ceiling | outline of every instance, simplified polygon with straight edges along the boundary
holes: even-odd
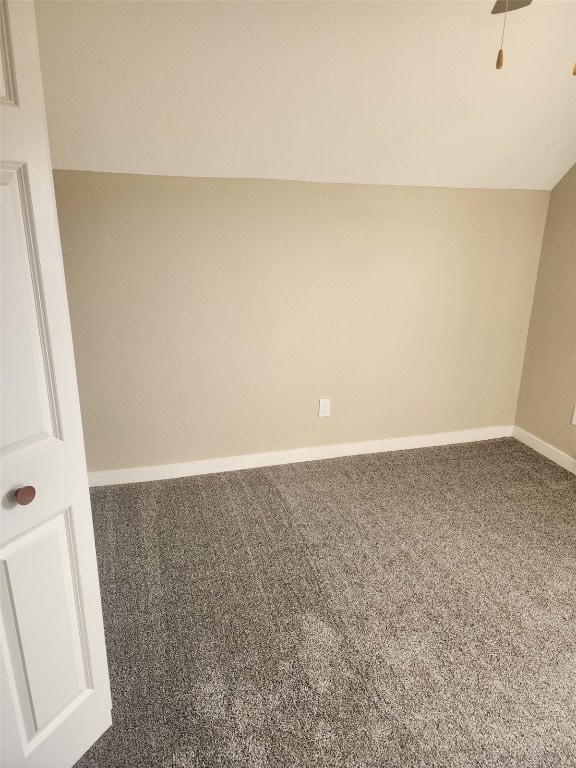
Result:
[[[576,1],[539,0],[508,15],[504,70],[495,70],[503,17],[490,14],[493,3],[482,0],[363,2],[197,2],[41,0],[36,7],[53,164],[55,168],[181,176],[266,178],[349,183],[460,187],[550,189],[576,161],[576,77],[571,76],[576,54]]]

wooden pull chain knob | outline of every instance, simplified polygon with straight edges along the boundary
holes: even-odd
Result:
[[[32,486],[25,486],[16,490],[14,494],[16,499],[17,503],[21,505],[26,505],[30,503],[34,500],[36,493],[36,489]]]

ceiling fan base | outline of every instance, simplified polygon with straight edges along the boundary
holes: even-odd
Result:
[[[506,12],[506,5],[508,5],[508,12],[522,8],[527,6],[531,4],[532,0],[508,0],[508,4],[505,0],[497,0],[491,12],[493,14],[497,14]]]

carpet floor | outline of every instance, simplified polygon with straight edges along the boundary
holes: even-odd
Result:
[[[93,489],[92,497],[113,697],[113,726],[76,765],[80,768],[446,768],[481,767],[550,768],[576,766],[576,478],[511,438],[486,442],[339,459],[156,482]]]

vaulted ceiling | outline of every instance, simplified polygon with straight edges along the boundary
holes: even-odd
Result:
[[[36,7],[53,164],[55,168],[206,177],[251,177],[332,182],[463,187],[550,189],[576,161],[576,78],[572,74],[576,53],[576,1],[539,0],[508,15],[504,69],[495,70],[503,17],[491,15],[492,2],[405,0],[372,2],[213,2],[41,0]]]

